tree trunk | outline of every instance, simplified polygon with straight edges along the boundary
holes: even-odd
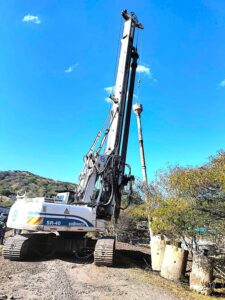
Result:
[[[199,293],[206,295],[210,295],[212,291],[211,285],[213,278],[213,265],[212,260],[208,258],[206,254],[202,253],[197,253],[197,252],[193,254],[193,258],[192,271],[190,275],[190,288],[198,292]]]

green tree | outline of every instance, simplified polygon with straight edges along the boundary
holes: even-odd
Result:
[[[183,168],[179,166],[173,167],[169,167],[165,170],[159,171],[156,181],[149,185],[148,201],[146,205],[147,214],[151,215],[152,221],[151,226],[155,233],[164,233],[172,239],[178,241],[181,237],[195,239],[197,235],[204,235],[204,238],[214,239],[218,246],[225,237],[225,159],[225,151],[219,151],[216,155],[210,158],[207,164],[199,167],[189,167]],[[198,232],[198,228],[201,229],[201,233]]]

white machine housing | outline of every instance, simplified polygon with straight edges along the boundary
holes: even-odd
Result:
[[[22,230],[41,231],[60,231],[67,232],[76,231],[81,232],[104,231],[105,227],[105,220],[96,219],[96,208],[92,207],[82,206],[78,206],[55,202],[49,203],[45,197],[29,198],[25,196],[23,197],[19,197],[13,206],[11,207],[8,218],[7,225],[10,228],[14,228]],[[56,196],[60,196],[60,192],[59,194]]]

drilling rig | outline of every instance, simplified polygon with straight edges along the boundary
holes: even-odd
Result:
[[[114,93],[110,96],[112,104],[107,124],[104,129],[99,131],[90,149],[84,157],[84,167],[79,177],[78,185],[75,191],[60,191],[54,198],[40,197],[30,198],[25,195],[17,197],[16,201],[10,209],[7,226],[22,232],[10,238],[6,242],[3,249],[4,258],[12,260],[22,260],[28,257],[51,257],[56,251],[66,253],[84,253],[88,249],[94,249],[94,261],[96,265],[112,266],[114,257],[115,241],[113,237],[107,238],[91,239],[86,237],[87,233],[94,232],[104,233],[106,226],[106,222],[113,218],[118,219],[121,208],[121,198],[123,190],[127,186],[128,190],[132,191],[132,183],[134,178],[131,174],[131,168],[126,162],[126,158],[135,80],[138,56],[137,47],[134,47],[134,37],[136,29],[143,29],[143,25],[138,20],[135,14],[124,9],[122,15],[124,22],[124,27],[121,39],[121,45]]]

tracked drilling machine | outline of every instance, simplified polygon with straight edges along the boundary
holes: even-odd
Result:
[[[115,243],[115,238],[101,238],[97,240],[84,237],[90,232],[105,232],[106,222],[113,217],[117,220],[119,216],[121,207],[121,195],[126,185],[131,192],[133,178],[130,167],[126,162],[126,157],[133,95],[138,56],[137,49],[134,45],[135,28],[144,29],[135,14],[124,10],[122,14],[124,26],[121,42],[121,46],[114,92],[111,96],[112,104],[107,124],[104,129],[99,131],[89,151],[84,157],[84,168],[79,177],[79,182],[75,191],[61,191],[53,198],[42,197],[30,198],[25,195],[19,196],[11,208],[8,219],[7,226],[14,229],[22,230],[22,234],[17,235],[7,240],[3,249],[3,255],[6,259],[15,260],[22,260],[30,256],[51,257],[56,251],[66,253],[84,253],[88,249],[93,249],[95,264],[111,266],[113,262]]]

